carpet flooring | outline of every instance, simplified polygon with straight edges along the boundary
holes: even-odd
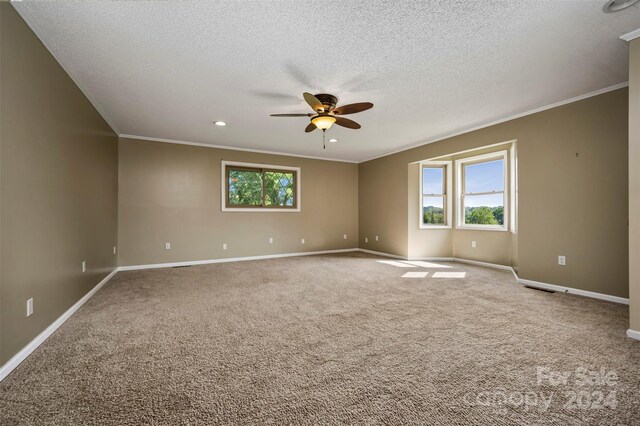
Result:
[[[456,263],[410,265],[358,253],[348,253],[118,273],[0,385],[0,425],[10,425],[270,424],[543,424],[566,425],[591,424],[640,424],[640,343],[627,338],[628,306],[586,298],[538,291],[517,285],[510,272]]]

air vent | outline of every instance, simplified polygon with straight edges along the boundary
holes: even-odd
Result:
[[[610,0],[603,6],[603,11],[607,13],[612,13],[620,11],[625,9],[639,2],[640,0]]]

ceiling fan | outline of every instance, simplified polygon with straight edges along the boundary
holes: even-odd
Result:
[[[331,128],[333,124],[352,129],[360,129],[361,125],[352,120],[342,117],[344,115],[358,113],[374,107],[372,103],[368,102],[357,103],[336,107],[338,99],[336,96],[329,94],[313,94],[306,92],[302,94],[305,100],[311,107],[315,113],[287,114],[271,114],[272,117],[310,117],[311,122],[304,130],[308,133],[313,131],[317,128],[323,131],[323,140],[325,131]]]

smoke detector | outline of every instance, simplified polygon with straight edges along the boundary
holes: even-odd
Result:
[[[640,0],[609,0],[603,7],[603,11],[606,13],[612,13],[620,11],[625,9],[639,2]]]

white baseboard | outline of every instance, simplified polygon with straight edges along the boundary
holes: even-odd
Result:
[[[640,331],[636,331],[631,329],[628,329],[626,333],[627,337],[637,340],[640,340]]]
[[[0,382],[7,376],[52,334],[84,304],[103,286],[117,273],[118,268],[116,268],[87,293],[37,336],[7,362],[0,367]]]
[[[388,253],[359,248],[358,251],[365,253],[386,257],[397,259],[415,261],[440,261],[445,262],[455,260],[451,257],[409,257]]]
[[[366,249],[359,248],[358,251],[374,255],[398,259],[407,260],[407,257],[388,253],[375,251]]]
[[[518,280],[517,270],[510,266],[479,261],[459,258],[454,258],[454,261],[481,266],[497,269],[503,270],[507,270],[511,272],[516,280]]]
[[[189,261],[166,263],[120,266],[117,271],[125,271],[149,269],[178,267],[210,264],[236,262],[245,261],[271,259],[279,258],[305,256],[326,254],[352,252],[359,251],[359,248],[351,248],[347,249],[325,250],[320,251],[304,252],[277,254],[252,256],[228,258],[212,259],[207,260]]]
[[[556,292],[566,293],[624,304],[629,304],[629,300],[625,298],[545,283],[519,278],[515,270],[511,266],[496,264],[468,259],[449,257],[422,257],[424,258],[412,257],[408,258],[404,256],[383,252],[360,248],[352,248],[348,249],[329,250],[319,251],[254,256],[230,258],[193,261],[142,265],[122,266],[117,269],[123,271],[173,267],[244,261],[270,259],[277,258],[351,252],[357,251],[374,255],[403,260],[415,260],[448,262],[452,261],[497,269],[511,271],[516,281],[522,285],[550,290]]]
[[[453,262],[457,260],[455,258],[445,257],[422,257],[418,258],[414,257],[410,257],[409,260],[425,261],[444,262]]]
[[[566,293],[571,294],[628,305],[630,299],[621,297],[572,288],[568,287],[545,283],[519,278],[515,269],[510,266],[490,263],[467,259],[459,258],[413,258],[408,259],[405,257],[387,253],[363,249],[359,249],[359,251],[371,254],[405,260],[447,261],[451,261],[504,270],[511,271],[516,281],[521,285],[549,290],[555,292]]]
[[[453,258],[454,261],[464,263],[475,265],[488,267],[496,269],[506,270],[513,271],[513,268],[509,266],[505,265],[491,263],[473,260],[460,258]]]
[[[365,249],[360,248],[359,251],[370,254],[393,258],[405,260],[416,261],[429,261],[452,262],[457,262],[470,264],[487,267],[498,269],[514,271],[512,267],[504,265],[490,263],[467,259],[451,257],[408,257],[382,252]]]
[[[522,285],[537,288],[558,292],[583,296],[628,305],[630,299],[621,297],[615,296],[594,292],[562,286],[518,278],[518,283]]]
[[[306,252],[229,258],[142,265],[122,266],[115,269],[64,313],[0,368],[0,382],[6,377],[84,304],[119,271],[125,271],[198,265],[279,258],[351,252],[360,252],[397,259],[407,260],[407,257],[393,254],[358,248],[329,250]],[[514,274],[518,283],[524,285],[559,292],[567,293],[625,304],[629,305],[629,299],[539,282],[518,278],[513,269],[509,266],[458,258],[437,257],[411,258],[411,260],[440,261],[453,261],[504,270],[511,270]],[[628,337],[640,340],[640,332],[629,329],[626,333]]]
[[[182,262],[117,267],[71,307],[8,361],[4,365],[0,366],[0,382],[6,377],[67,320],[119,271],[161,268],[180,266],[202,265],[203,264],[232,262],[267,259],[300,256],[305,256],[335,253],[354,252],[360,250],[356,248],[345,249],[329,250],[309,252],[292,253],[245,257]]]

